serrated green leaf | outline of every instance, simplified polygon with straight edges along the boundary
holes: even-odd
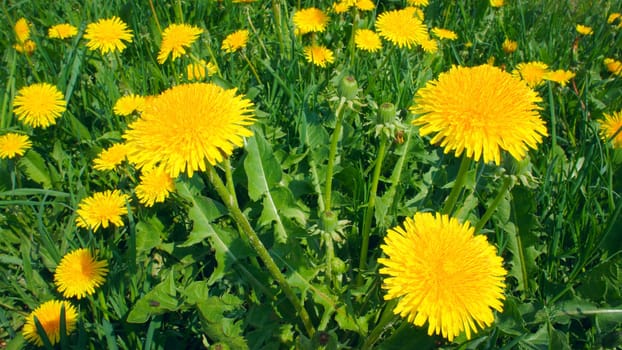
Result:
[[[127,316],[127,323],[144,323],[148,321],[151,316],[163,314],[167,312],[176,310],[179,305],[175,290],[173,276],[172,272],[166,279],[157,285],[150,291],[137,301]]]
[[[22,168],[30,180],[31,180],[42,185],[43,188],[47,189],[51,188],[51,179],[49,170],[45,163],[44,159],[40,154],[35,151],[31,149],[24,156],[20,158],[19,163],[20,168]]]
[[[232,349],[238,349],[243,350],[249,348],[245,338],[243,336],[242,321],[227,317],[226,315],[240,307],[242,303],[240,299],[232,295],[225,294],[222,298],[211,296],[196,304],[198,310],[201,317],[202,331],[213,341],[225,344]]]
[[[136,233],[137,255],[139,256],[147,253],[162,243],[161,237],[164,235],[164,226],[156,216],[153,216],[142,220],[136,225]]]

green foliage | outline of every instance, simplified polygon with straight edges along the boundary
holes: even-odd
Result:
[[[459,34],[456,41],[440,41],[437,53],[395,47],[386,40],[378,53],[357,50],[352,39],[356,28],[373,28],[377,14],[406,6],[405,0],[375,1],[374,11],[332,12],[333,1],[141,1],[34,1],[5,2],[0,6],[2,58],[0,80],[4,88],[0,101],[0,133],[17,132],[28,135],[34,145],[22,156],[0,159],[0,275],[0,349],[35,348],[21,335],[26,316],[44,301],[63,298],[54,285],[54,270],[65,253],[85,246],[110,263],[105,284],[83,300],[69,300],[81,310],[77,327],[56,346],[65,349],[157,349],[180,348],[239,349],[476,349],[583,349],[622,347],[622,204],[622,151],[603,141],[599,130],[603,114],[621,110],[622,80],[603,64],[604,58],[622,59],[622,30],[618,22],[606,23],[609,15],[622,9],[616,1],[507,1],[501,8],[492,8],[487,0],[432,1],[423,9],[426,26],[447,28]],[[508,271],[503,311],[495,313],[495,322],[468,339],[463,335],[450,342],[393,314],[394,301],[385,301],[378,260],[386,230],[419,211],[441,211],[459,174],[460,160],[420,136],[409,111],[416,91],[453,65],[474,66],[489,62],[511,73],[521,62],[539,61],[577,74],[565,87],[550,81],[536,87],[549,136],[520,163],[505,154],[502,166],[473,162],[465,173],[453,215],[476,226],[498,250]],[[201,59],[216,64],[219,72],[202,80],[236,89],[254,102],[257,119],[250,136],[225,161],[193,176],[174,179],[174,190],[165,201],[148,208],[137,201],[136,187],[142,174],[126,161],[111,171],[94,170],[93,161],[103,149],[123,140],[123,132],[137,116],[116,116],[112,109],[119,97],[132,93],[148,97],[188,81],[186,66]],[[48,129],[32,128],[17,120],[12,103],[20,88],[36,82],[50,82],[65,95],[68,110]],[[123,225],[93,231],[76,227],[76,210],[82,198],[107,189],[118,189],[131,197]],[[123,52],[104,54],[85,48],[84,30],[90,22],[118,15],[133,31],[133,40]],[[205,30],[184,56],[161,65],[156,60],[164,28],[173,23],[189,23]],[[313,6],[327,11],[330,21],[325,32],[297,36],[292,19],[296,10]],[[13,25],[21,16],[29,20],[36,49],[30,56],[16,52]],[[328,46],[336,57],[326,68],[306,62],[302,49],[312,42]],[[219,48],[225,36],[240,28],[250,30],[249,44],[240,52],[226,53]],[[79,28],[77,36],[63,41],[46,37],[49,26],[68,22]],[[339,94],[339,81],[350,75],[358,82],[346,99]],[[387,101],[396,106],[395,118],[378,119],[378,107]],[[505,54],[501,45],[507,38],[518,42],[517,52]],[[592,26],[594,33],[585,37],[576,33],[575,24]],[[210,175],[222,180],[221,189]]]

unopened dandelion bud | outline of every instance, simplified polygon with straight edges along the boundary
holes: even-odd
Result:
[[[344,97],[348,100],[352,100],[352,99],[356,98],[358,91],[358,85],[355,78],[351,76],[345,76],[341,81],[339,85],[339,91],[340,95]]]
[[[381,104],[378,111],[377,118],[377,124],[388,124],[394,121],[397,113],[395,105],[389,102],[384,102],[386,103]]]

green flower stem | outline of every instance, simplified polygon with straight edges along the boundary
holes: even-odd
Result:
[[[285,52],[284,40],[283,37],[282,28],[281,9],[280,0],[272,0],[272,10],[274,18],[275,26],[279,42],[279,45],[281,56],[284,56]]]
[[[241,52],[241,54],[244,59],[250,68],[257,81],[259,85],[263,85],[263,84],[254,66],[250,61],[244,52]]]
[[[551,132],[552,150],[554,151],[549,154],[555,154],[555,150],[557,145],[556,140],[557,137],[556,132],[556,119],[555,110],[554,105],[555,107],[552,88],[552,83],[547,81],[549,106],[549,111],[551,123]]]
[[[230,160],[229,158],[226,158],[223,163],[223,164],[225,171],[226,186],[231,196],[235,206],[238,206],[237,196],[236,196],[234,183],[232,175],[232,169],[231,165]]]
[[[369,334],[366,338],[364,343],[361,349],[365,350],[372,349],[374,345],[382,334],[389,326],[391,324],[397,320],[398,316],[393,313],[393,310],[397,304],[398,299],[393,299],[386,303],[383,311],[378,322],[374,328]]]
[[[362,234],[362,240],[359,264],[359,270],[356,282],[357,287],[363,284],[363,273],[365,272],[367,263],[367,256],[369,244],[369,238],[372,219],[374,215],[375,204],[378,185],[383,162],[388,142],[387,136],[382,135],[379,147],[371,185],[367,208],[365,212]]]
[[[331,211],[331,199],[333,171],[335,158],[337,149],[337,145],[341,132],[342,127],[342,123],[345,112],[344,107],[346,102],[346,98],[342,98],[338,107],[336,111],[336,123],[335,128],[331,136],[331,140],[327,166],[326,175],[324,200],[324,207],[325,211]]]
[[[451,215],[455,206],[460,193],[464,186],[466,179],[466,174],[469,169],[472,162],[471,158],[469,158],[464,152],[463,155],[458,173],[451,191],[450,194],[445,203],[441,213]]]
[[[0,111],[0,128],[4,129],[8,127],[11,123],[12,113],[7,113],[7,109],[9,102],[10,98],[10,94],[15,91],[15,73],[17,56],[15,52],[9,52],[10,56],[9,73],[6,83],[2,104]]]
[[[512,184],[512,179],[510,176],[506,176],[502,185],[493,201],[487,209],[483,216],[480,219],[475,226],[475,231],[476,235],[482,229],[487,222],[492,216],[496,210],[499,204],[504,197],[508,190]]]
[[[298,313],[309,337],[312,337],[315,331],[308,314],[301,301],[290,286],[274,261],[247,219],[218,175],[213,167],[207,166],[207,175],[210,182],[214,187],[228,209],[233,218],[242,230],[248,241],[257,253],[269,272],[279,285]]]
[[[407,151],[409,148],[411,138],[411,134],[413,129],[410,125],[405,133],[405,140],[401,147],[402,152],[396,164],[390,179],[391,186],[386,193],[388,203],[394,203],[394,198],[397,192],[397,188],[400,183],[401,175],[406,159],[409,155]]]

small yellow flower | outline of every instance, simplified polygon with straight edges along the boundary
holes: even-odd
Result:
[[[137,111],[141,111],[144,107],[145,102],[145,98],[141,96],[134,94],[129,94],[118,99],[115,104],[113,108],[114,114],[122,116],[127,116]]]
[[[329,49],[323,46],[315,45],[311,46],[308,46],[303,49],[304,54],[307,61],[318,66],[322,67],[326,67],[328,63],[333,63],[334,59],[333,52]]]
[[[11,159],[16,156],[20,156],[24,154],[32,145],[32,144],[28,136],[26,135],[14,133],[8,133],[0,136],[0,158],[7,159]]]
[[[446,29],[435,27],[436,28],[432,28],[432,32],[436,37],[440,39],[455,40],[459,37],[457,35],[454,31]]]
[[[600,123],[600,132],[602,139],[606,142],[611,141],[614,148],[622,148],[622,111],[618,111],[611,114],[604,113],[604,119]]]
[[[222,43],[221,48],[224,51],[228,53],[232,53],[236,51],[240,50],[246,47],[248,41],[249,35],[249,30],[238,30],[226,36]]]
[[[164,31],[162,35],[162,43],[157,57],[158,63],[163,64],[170,55],[172,62],[186,53],[186,49],[192,45],[203,31],[201,28],[185,24],[170,24]]]
[[[604,64],[605,64],[609,72],[619,76],[622,76],[622,62],[615,60],[611,58],[605,58],[604,60]]]
[[[607,23],[610,24],[614,24],[614,22],[622,17],[622,14],[620,13],[612,13],[608,16]]]
[[[308,8],[296,11],[293,17],[293,21],[297,31],[301,35],[303,35],[312,32],[324,32],[329,21],[329,17],[325,13],[319,9],[314,7],[310,7],[312,8]]]
[[[211,62],[208,63],[204,60],[199,60],[199,62],[187,64],[187,76],[188,80],[203,80],[206,76],[212,76],[218,72],[218,68]]]
[[[421,41],[420,44],[424,51],[428,53],[436,53],[438,50],[438,44],[437,40],[428,37],[427,39]]]
[[[94,23],[90,23],[87,27],[84,36],[88,41],[86,45],[91,50],[99,50],[103,54],[114,51],[123,51],[127,45],[123,41],[132,42],[132,31],[127,28],[127,24],[114,15],[112,18],[106,19],[101,19]]]
[[[53,85],[46,83],[38,83],[21,88],[18,92],[13,102],[14,112],[20,121],[32,127],[40,127],[45,128],[56,123],[56,121],[66,109],[66,104],[63,94]]]
[[[21,18],[16,21],[14,28],[14,30],[16,37],[18,43],[23,43],[27,41],[30,37],[30,25],[28,21],[24,18]]]
[[[375,5],[373,1],[371,0],[357,0],[355,4],[356,8],[357,8],[362,11],[372,11],[375,7]]]
[[[75,297],[80,299],[88,295],[92,295],[97,287],[101,286],[105,281],[105,277],[108,271],[108,264],[106,260],[99,261],[86,249],[81,248],[65,255],[61,260],[56,268],[54,275],[54,282],[59,292],[61,292],[65,298]]]
[[[493,7],[500,7],[504,6],[504,0],[490,0],[490,5]]]
[[[409,5],[423,7],[423,6],[427,6],[429,4],[429,0],[407,0],[407,2]]]
[[[38,320],[44,330],[47,337],[52,345],[56,344],[60,341],[61,331],[61,308],[64,308],[65,318],[66,335],[70,333],[76,328],[76,321],[78,314],[75,307],[67,301],[50,300],[42,304],[29,314],[24,325],[22,333],[25,339],[38,346],[44,346],[43,341],[37,330],[35,322],[35,318]]]
[[[411,48],[412,46],[420,44],[424,41],[428,41],[429,37],[427,29],[422,20],[417,14],[417,9],[413,7],[409,7],[401,10],[394,10],[381,13],[377,18],[375,25],[378,33],[385,39],[401,48],[404,47]]]
[[[13,45],[16,51],[20,53],[24,53],[30,55],[35,51],[36,46],[35,42],[29,39],[22,43],[17,43]]]
[[[591,27],[579,24],[577,24],[576,27],[576,29],[579,34],[586,35],[591,35],[593,34],[593,30]]]
[[[387,257],[378,259],[379,263],[385,266],[380,269],[381,274],[386,275],[382,288],[386,290],[385,300],[398,299],[394,312],[416,326],[428,325],[428,335],[439,334],[451,341],[465,331],[467,340],[481,327],[491,325],[494,320],[493,310],[502,311],[503,306],[506,271],[503,267],[503,259],[497,255],[496,248],[488,242],[485,235],[475,235],[474,229],[468,221],[462,224],[455,218],[440,214],[424,213],[417,213],[411,218],[406,218],[403,225],[389,229],[381,248]]]
[[[70,24],[64,23],[62,24],[58,24],[53,26],[48,29],[48,38],[54,38],[63,39],[72,37],[77,34],[77,28]]]
[[[503,50],[506,54],[510,54],[516,51],[518,46],[518,43],[515,41],[506,38],[502,44],[502,48]]]
[[[121,216],[128,214],[126,203],[130,199],[127,195],[122,193],[118,190],[111,191],[107,190],[103,192],[98,192],[89,197],[84,199],[80,202],[77,210],[76,225],[79,227],[91,229],[94,231],[98,230],[100,226],[105,229],[111,224],[118,226],[124,226]]]
[[[526,63],[519,63],[516,68],[512,73],[515,76],[520,78],[526,82],[528,86],[533,88],[539,86],[543,81],[544,76],[548,71],[548,65],[542,62],[528,62]]]
[[[333,11],[338,14],[341,14],[347,12],[352,5],[345,1],[340,1],[333,3]]]
[[[357,29],[355,33],[355,41],[356,47],[362,50],[370,52],[376,52],[382,48],[382,43],[378,34],[371,30],[367,29]]]
[[[560,69],[560,70],[551,71],[546,73],[543,77],[543,79],[555,82],[560,84],[562,87],[566,85],[570,79],[574,78],[576,74],[573,72]]]
[[[112,170],[114,169],[124,161],[126,160],[127,153],[128,151],[127,146],[123,143],[117,143],[102,151],[94,161],[94,169],[101,171]]]
[[[168,173],[167,173],[161,168],[155,168],[145,172],[141,177],[140,184],[135,189],[139,202],[148,207],[152,206],[156,203],[161,203],[168,197],[170,192],[174,191],[174,184],[173,180]]]

